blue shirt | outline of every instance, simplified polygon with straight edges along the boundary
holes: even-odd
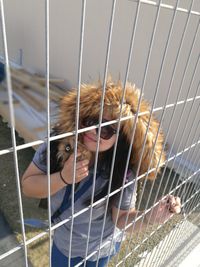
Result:
[[[74,218],[71,248],[71,257],[85,257],[89,223],[90,221],[90,209]],[[105,213],[106,201],[104,201],[93,207],[88,249],[88,255],[95,251],[99,250],[100,241]],[[114,224],[112,220],[111,210],[109,210],[106,217],[105,225],[103,235],[103,240],[101,246],[103,246],[100,251],[100,258],[108,256],[111,241],[114,233],[113,243],[111,250],[111,254],[115,254],[115,243],[121,241],[122,233],[120,229],[116,228],[114,230]],[[69,222],[57,228],[54,232],[54,241],[59,250],[67,257],[69,256],[70,233],[71,225],[71,219]],[[136,189],[134,183],[124,188],[120,209],[127,210],[135,207],[136,197]],[[82,194],[74,204],[74,214],[86,208],[86,200],[90,199],[92,194],[93,184]],[[51,196],[51,212],[52,214],[59,209],[62,203],[66,188],[64,187],[55,194]],[[42,159],[42,155],[46,148],[46,144],[42,144],[35,153],[33,161],[36,166],[45,173],[47,172],[47,168]],[[105,174],[102,170],[97,170],[95,182],[95,195],[99,193],[108,183],[108,179],[106,179]],[[69,218],[72,214],[71,206],[61,214],[59,218],[59,221]],[[93,169],[90,169],[87,177],[81,181],[77,190],[79,190],[89,179],[93,179]],[[135,179],[133,172],[129,172],[129,174],[126,178],[126,183]],[[88,260],[96,260],[98,253],[96,253]],[[114,204],[117,208],[119,203],[119,199],[115,199]],[[132,201],[130,202],[132,196]]]

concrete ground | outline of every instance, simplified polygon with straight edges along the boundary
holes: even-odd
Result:
[[[135,266],[137,267],[141,266],[146,267],[191,267],[189,266],[196,267],[200,267],[199,255],[200,241],[200,228],[196,225],[192,223],[187,220],[185,220],[178,225],[162,240],[160,242],[150,253],[146,252],[141,255],[141,261]]]

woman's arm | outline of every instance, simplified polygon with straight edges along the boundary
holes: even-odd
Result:
[[[48,179],[46,174],[42,171],[32,162],[28,167],[25,172],[22,178],[21,182],[22,186],[22,190],[25,195],[29,197],[39,198],[43,198],[47,197],[48,193]],[[50,175],[51,187],[51,195],[55,194],[58,191],[67,185],[61,180],[59,171]]]
[[[48,178],[46,174],[42,171],[32,162],[28,167],[23,176],[21,182],[22,186],[22,190],[25,195],[31,197],[40,198],[44,198],[48,196]],[[62,170],[60,176],[60,172],[57,172],[50,175],[50,187],[51,195],[55,194],[57,192],[68,184],[72,184],[73,182],[73,169],[74,155],[73,153],[65,163]],[[87,160],[83,160],[76,163],[76,175],[75,179],[76,183],[77,183],[84,179],[84,178],[88,176],[88,167],[89,161]],[[61,178],[61,174],[62,176],[66,183],[65,184]],[[79,152],[78,155],[76,156],[79,156]]]
[[[161,224],[165,222],[168,218],[169,219],[173,212],[174,213],[176,214],[181,212],[181,202],[179,197],[175,197],[170,195],[171,196],[168,196],[163,200],[159,202],[159,204],[154,207],[147,213],[134,223],[137,214],[137,217],[145,213],[142,211],[136,211],[135,209],[131,209],[128,213],[128,210],[119,210],[119,215],[117,219],[118,208],[117,210],[117,208],[113,206],[112,211],[112,217],[114,224],[117,220],[117,227],[121,229],[123,229],[129,224],[133,223],[126,231],[131,232],[134,224],[134,231],[135,231],[146,229],[147,225],[157,224]],[[127,216],[128,216],[128,220],[126,225]]]

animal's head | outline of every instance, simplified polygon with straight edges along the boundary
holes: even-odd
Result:
[[[70,137],[62,139],[59,143],[57,157],[62,166],[63,166],[65,162],[70,156],[74,151],[75,142],[74,137]],[[84,160],[82,159],[86,159],[90,160],[91,156],[91,152],[87,150],[87,148],[80,142],[78,142],[77,145],[77,149],[81,154],[81,156],[77,157],[77,161]]]

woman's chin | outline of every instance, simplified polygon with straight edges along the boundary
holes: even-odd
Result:
[[[90,151],[93,152],[97,151],[96,150],[96,143],[86,142],[84,142],[85,147]]]

